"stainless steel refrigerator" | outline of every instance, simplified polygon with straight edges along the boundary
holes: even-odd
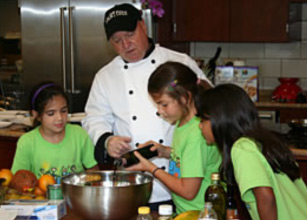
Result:
[[[25,100],[28,99],[31,88],[35,85],[43,81],[53,81],[62,85],[69,96],[70,102],[70,112],[78,112],[83,111],[94,76],[97,71],[114,57],[115,53],[106,39],[103,24],[104,15],[107,9],[116,4],[126,2],[134,4],[137,8],[141,8],[140,1],[108,0],[19,0],[21,20],[23,71],[21,80],[25,93]],[[143,16],[147,25],[149,36],[153,37],[154,33],[152,27],[151,13],[148,9],[143,11]]]

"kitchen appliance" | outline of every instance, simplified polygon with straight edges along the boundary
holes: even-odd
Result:
[[[295,103],[297,99],[298,94],[302,92],[302,90],[296,83],[300,80],[297,78],[282,78],[284,77],[277,79],[279,80],[281,84],[273,91],[272,100],[273,101],[278,102]]]
[[[71,210],[75,213],[87,219],[122,220],[131,218],[137,214],[137,210],[139,206],[146,205],[149,200],[151,194],[153,177],[150,175],[142,172],[130,171],[94,171],[90,172],[86,172],[78,174],[73,174],[62,178],[61,182],[64,199]]]
[[[22,43],[23,71],[21,78],[25,91],[25,107],[31,88],[42,81],[53,81],[63,86],[69,97],[70,103],[70,112],[83,112],[84,108],[95,73],[102,67],[114,58],[116,54],[106,38],[103,23],[105,12],[114,5],[125,2],[134,4],[137,8],[141,8],[140,0],[54,0],[19,0],[21,19]],[[149,37],[153,37],[152,18],[151,11],[147,9],[143,11],[143,17],[147,25]]]

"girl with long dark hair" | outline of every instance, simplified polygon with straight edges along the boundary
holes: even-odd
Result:
[[[242,199],[245,203],[249,212],[253,219],[283,219],[287,220],[291,219],[302,220],[307,218],[307,189],[300,175],[299,168],[290,150],[285,142],[276,134],[262,127],[260,123],[257,110],[254,104],[244,90],[233,84],[223,84],[203,92],[195,97],[195,101],[197,112],[201,119],[200,126],[204,137],[208,143],[216,143],[223,157],[221,174],[229,184],[234,184],[234,180],[238,185]]]

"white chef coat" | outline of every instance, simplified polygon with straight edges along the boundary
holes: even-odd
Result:
[[[198,67],[195,61],[185,54],[170,50],[156,45],[152,53],[147,57],[135,63],[127,63],[119,56],[115,57],[111,62],[98,71],[94,79],[85,109],[87,115],[82,122],[83,127],[86,129],[94,142],[96,144],[101,135],[107,132],[111,132],[117,136],[127,136],[132,138],[131,147],[134,148],[138,145],[151,140],[170,147],[174,126],[172,126],[157,115],[157,108],[147,91],[148,80],[151,74],[159,65],[169,61],[176,61],[184,64],[190,67],[193,71],[197,73],[198,77],[207,80],[204,74]],[[153,191],[149,202],[156,202],[165,201],[171,199],[168,189],[161,183],[157,180],[154,180]],[[167,171],[169,160],[162,158],[157,158],[152,161],[159,167],[165,166]]]

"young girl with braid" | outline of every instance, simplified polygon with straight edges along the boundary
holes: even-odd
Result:
[[[175,205],[177,214],[190,210],[202,210],[204,206],[204,195],[207,188],[210,184],[210,177],[212,172],[217,172],[221,161],[221,157],[216,146],[214,145],[209,146],[203,138],[199,126],[200,119],[195,116],[196,112],[193,99],[198,92],[209,85],[199,80],[196,75],[189,67],[177,62],[166,62],[158,67],[152,74],[149,79],[148,88],[149,93],[157,105],[158,114],[170,123],[175,124],[175,128],[171,147],[165,147],[155,142],[148,142],[155,144],[150,150],[157,150],[159,157],[170,158],[169,173],[158,167],[150,161],[144,158],[136,152],[135,154],[141,162],[127,169],[130,170],[141,170],[150,172],[172,192],[172,198]]]

